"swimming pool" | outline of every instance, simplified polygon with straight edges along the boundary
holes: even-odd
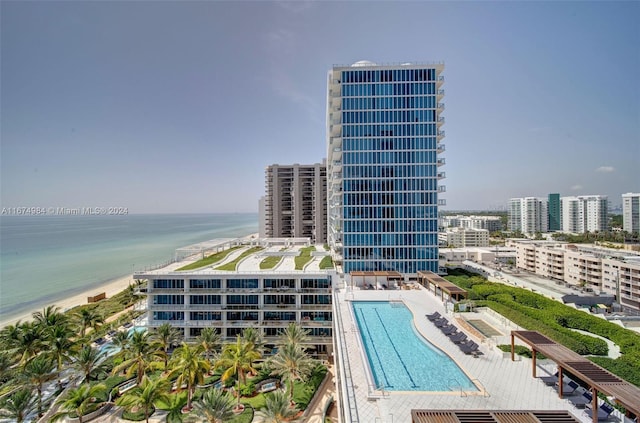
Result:
[[[478,391],[477,387],[450,357],[424,339],[414,328],[412,314],[403,304],[378,301],[353,301],[352,305],[368,360],[369,367],[373,376],[376,388],[391,391]]]

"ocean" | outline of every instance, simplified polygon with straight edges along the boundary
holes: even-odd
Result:
[[[0,319],[4,320],[47,305],[126,275],[170,262],[174,257],[177,248],[212,239],[241,237],[258,232],[258,214],[188,214],[101,216],[3,216],[0,220]]]

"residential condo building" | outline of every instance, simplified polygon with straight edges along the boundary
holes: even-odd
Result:
[[[585,196],[561,197],[562,231],[568,233],[579,233],[603,231],[608,230],[608,201],[607,196],[599,195],[589,195]]]
[[[264,203],[264,216],[265,236],[271,238],[309,238],[314,243],[326,243],[327,218],[326,183],[326,163],[317,163],[312,165],[280,165],[276,164],[266,167],[265,174],[266,193]]]
[[[446,189],[437,182],[446,176],[439,168],[446,162],[439,156],[444,150],[443,116],[443,64],[426,64],[379,65],[363,60],[350,66],[336,66],[328,73],[328,97],[327,118],[328,240],[333,252],[335,261],[345,274],[354,271],[394,271],[405,274],[415,274],[419,271],[438,271],[438,206],[445,203],[438,195]]]
[[[512,198],[509,202],[509,230],[522,232],[524,234],[534,234],[540,232],[548,232],[548,227],[547,200],[541,198],[528,197],[524,198]]]
[[[640,232],[640,193],[627,193],[622,195],[623,221],[623,230],[630,233],[636,233]]]
[[[483,216],[448,215],[440,217],[441,226],[445,228],[450,227],[459,227],[473,229],[485,229],[491,232],[500,231],[503,229],[502,224],[502,220],[500,216]]]
[[[468,247],[485,247],[489,246],[489,231],[485,229],[465,228],[457,227],[455,228],[447,228],[442,232],[439,233],[439,238],[441,245],[457,248]]]
[[[560,194],[556,193],[548,194],[548,231],[551,232],[557,232],[561,230],[561,209]]]

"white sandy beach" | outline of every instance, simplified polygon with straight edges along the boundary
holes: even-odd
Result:
[[[103,292],[106,293],[107,298],[111,297],[127,288],[131,284],[135,284],[134,275],[132,274],[127,276],[109,281],[99,287],[95,287],[73,296],[59,300],[51,304],[59,307],[62,312],[77,306],[87,304],[87,298]],[[32,320],[33,313],[40,311],[47,306],[36,308],[18,315],[9,316],[5,318],[5,316],[0,316],[0,328],[13,324],[19,321],[27,321]],[[186,258],[180,261],[169,264],[163,269],[170,270],[174,270],[199,259],[201,257],[195,256],[196,257]],[[257,232],[241,238],[249,240],[258,236]]]
[[[102,292],[106,293],[107,299],[127,288],[128,285],[134,283],[133,275],[129,275],[124,277],[110,281],[99,287],[96,287],[78,294],[55,302],[53,305],[57,306],[62,311],[81,305],[87,304],[87,298]],[[32,320],[32,314],[35,312],[40,311],[45,307],[39,307],[19,315],[9,317],[5,320],[4,315],[0,321],[0,327],[4,327],[9,325],[14,324],[18,321],[27,321]]]

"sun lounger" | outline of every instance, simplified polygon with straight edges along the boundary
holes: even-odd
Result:
[[[592,402],[592,395],[582,387],[577,390],[577,392],[581,392],[578,395],[570,396],[567,399],[577,408],[584,408]]]
[[[433,322],[436,327],[441,327],[449,324],[449,321],[445,318],[444,317],[434,321]]]
[[[611,406],[605,403],[604,403],[596,410],[597,414],[597,417],[598,421],[605,421],[609,419],[611,415],[614,410]],[[591,419],[593,415],[593,410],[589,408],[585,410],[585,412]]]
[[[478,350],[479,346],[474,341],[470,341],[466,343],[461,343],[458,345],[460,349],[464,354],[469,355],[478,355],[483,354]]]
[[[429,321],[434,321],[441,318],[442,317],[439,312],[438,313],[437,311],[432,314],[427,314],[425,315]]]
[[[449,336],[449,339],[456,344],[462,343],[466,341],[467,339],[467,335],[462,332],[458,332]]]
[[[557,371],[554,375],[550,376],[543,376],[539,378],[545,383],[545,384],[549,386],[553,386],[557,383],[558,379],[558,373]]]
[[[454,326],[450,324],[448,325],[447,325],[440,327],[439,328],[442,333],[446,335],[451,335],[457,332],[457,328]]]
[[[562,389],[564,395],[569,395],[573,394],[576,390],[576,389],[580,387],[576,382],[568,378],[563,378],[564,381]],[[559,386],[557,382],[555,386]]]

